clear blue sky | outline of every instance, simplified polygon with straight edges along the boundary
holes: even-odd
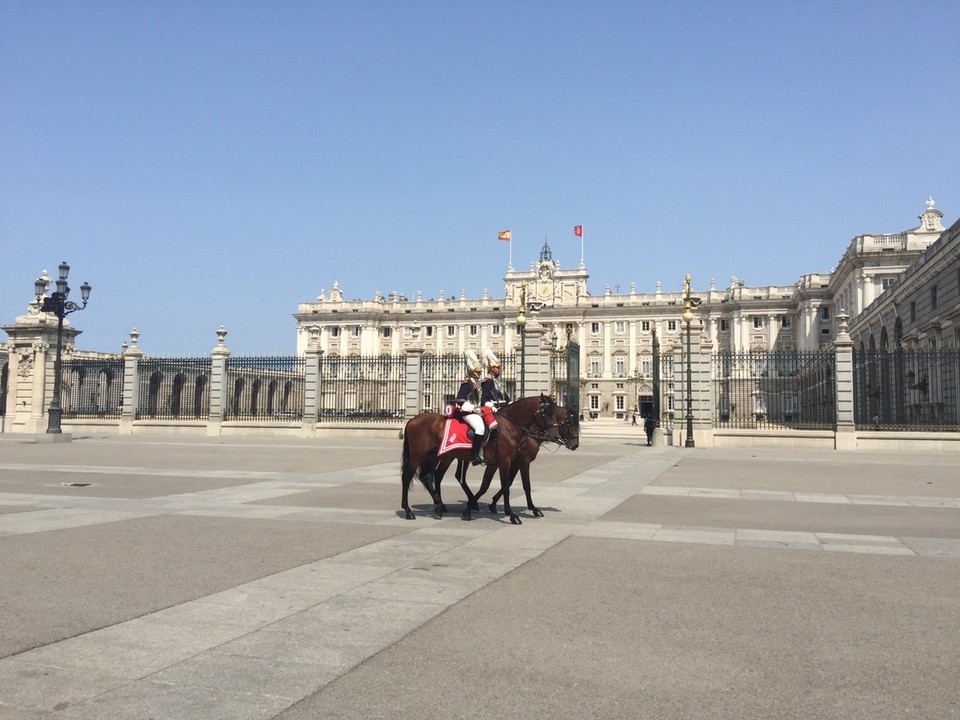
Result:
[[[0,324],[24,313],[37,274],[68,259],[76,296],[84,279],[94,286],[89,308],[72,316],[82,349],[117,350],[135,325],[147,354],[205,354],[216,344],[215,329],[223,323],[234,353],[293,353],[297,303],[312,300],[337,279],[347,299],[397,292],[502,296],[509,249],[496,232],[513,229],[513,267],[528,268],[546,238],[562,268],[576,267],[581,253],[572,227],[583,224],[590,292],[600,295],[605,285],[678,291],[688,271],[696,291],[737,276],[754,285],[795,283],[803,273],[830,271],[854,235],[914,228],[930,194],[950,225],[960,216],[960,4],[954,0],[755,2],[522,2],[344,2],[0,1]]]

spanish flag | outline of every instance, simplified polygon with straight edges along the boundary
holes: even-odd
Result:
[[[578,225],[574,227],[574,235],[577,237],[582,237],[583,235],[583,227],[582,225]]]
[[[511,230],[505,230],[507,231],[502,231],[498,233],[498,240],[502,241],[511,242]]]

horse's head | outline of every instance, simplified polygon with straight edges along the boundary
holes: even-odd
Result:
[[[554,416],[554,424],[551,429],[551,433],[559,444],[562,444],[571,450],[576,450],[579,445],[579,421],[577,411],[564,407],[557,407]]]

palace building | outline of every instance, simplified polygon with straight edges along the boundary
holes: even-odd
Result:
[[[595,415],[622,418],[635,409],[646,407],[653,394],[653,355],[655,338],[664,354],[681,345],[684,293],[663,291],[658,282],[654,292],[638,292],[633,283],[627,293],[614,293],[608,284],[600,294],[590,293],[586,266],[562,269],[545,242],[538,259],[524,272],[508,267],[504,280],[506,296],[469,299],[462,290],[459,297],[424,299],[421,291],[412,299],[395,293],[366,300],[346,301],[338,284],[312,302],[298,305],[297,354],[303,355],[311,338],[319,332],[320,348],[326,356],[398,356],[414,346],[436,356],[490,347],[498,355],[518,352],[522,338],[517,321],[520,306],[545,329],[544,340],[559,348],[571,340],[580,346],[581,389],[580,408]],[[721,289],[712,280],[708,288],[693,291],[695,313],[714,352],[803,351],[831,347],[838,329],[837,318],[841,313],[851,318],[850,333],[858,347],[880,347],[895,340],[933,347],[959,347],[960,279],[956,225],[948,233],[942,223],[943,214],[929,199],[915,228],[887,234],[862,234],[851,240],[834,271],[801,275],[796,284],[783,286],[749,286],[734,277]],[[926,272],[916,267],[935,250],[939,281],[927,288]],[[924,285],[921,290],[908,290],[903,283],[912,277],[911,286]],[[892,301],[897,296],[908,305]]]

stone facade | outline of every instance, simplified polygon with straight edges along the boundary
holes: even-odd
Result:
[[[503,297],[468,299],[462,290],[458,298],[424,299],[422,291],[413,299],[395,293],[385,296],[379,293],[371,300],[346,301],[336,281],[328,297],[323,291],[315,302],[301,303],[295,315],[298,324],[297,353],[304,354],[312,333],[323,352],[338,355],[400,354],[415,346],[439,355],[489,347],[498,353],[515,352],[521,345],[516,319],[524,296],[527,315],[542,326],[544,342],[558,347],[568,335],[581,346],[582,409],[604,416],[623,418],[637,408],[648,411],[652,406],[653,386],[652,365],[654,332],[664,353],[676,352],[683,342],[683,293],[662,291],[659,282],[653,293],[640,293],[633,284],[627,293],[614,292],[608,284],[600,295],[589,292],[587,268],[561,269],[546,243],[529,270],[506,269]],[[855,342],[862,311],[886,293],[943,233],[942,214],[929,199],[916,228],[888,234],[863,234],[852,239],[836,268],[829,273],[807,273],[790,286],[749,286],[734,277],[725,289],[711,281],[708,288],[692,294],[700,301],[694,310],[705,350],[734,353],[774,350],[813,350],[831,347],[836,339],[838,313],[851,316]]]

